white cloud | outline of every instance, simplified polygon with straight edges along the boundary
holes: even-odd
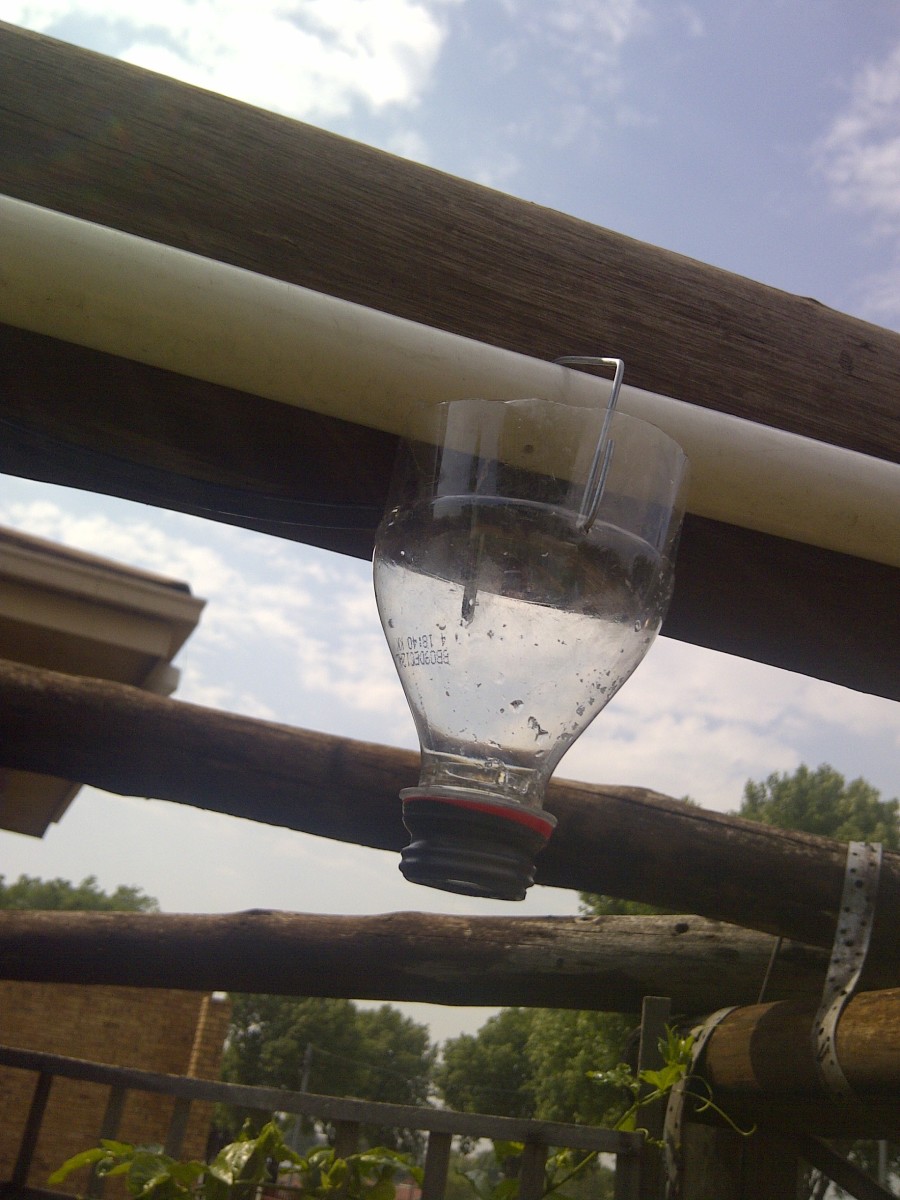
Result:
[[[64,19],[68,37],[78,21],[101,22],[116,40],[116,54],[127,61],[198,86],[297,117],[320,120],[348,114],[357,103],[373,111],[415,105],[428,82],[444,41],[443,10],[459,0],[297,0],[292,4],[276,0],[164,0],[145,9],[129,0],[42,0],[27,2],[8,1],[0,5],[3,19],[49,34]]]
[[[678,6],[678,14],[689,36],[693,38],[706,37],[706,24],[702,15],[693,4],[683,3]]]
[[[179,698],[267,719],[278,719],[272,703],[260,697],[269,685],[266,675],[281,670],[306,696],[313,691],[330,700],[339,700],[344,711],[378,714],[406,710],[377,618],[368,565],[174,514],[156,513],[152,521],[140,516],[108,516],[87,505],[87,511],[69,511],[47,499],[0,504],[0,522],[57,542],[189,583],[194,593],[208,600],[199,626],[182,655],[185,665]],[[248,688],[228,675],[240,674],[239,655],[250,660],[245,673],[254,681]]]
[[[490,60],[500,74],[530,73],[529,93],[539,87],[543,96],[556,100],[524,124],[531,138],[542,137],[559,149],[582,141],[610,120],[619,121],[619,107],[629,110],[629,120],[635,120],[634,105],[626,105],[622,99],[623,87],[621,63],[623,49],[630,40],[650,27],[651,19],[647,7],[639,0],[558,0],[550,5],[541,0],[501,0],[501,6],[508,20],[509,33],[489,51]]]
[[[473,181],[487,187],[498,189],[509,183],[521,171],[522,163],[518,156],[507,150],[491,153],[483,161],[474,163],[469,172]]]
[[[394,132],[390,134],[384,139],[383,148],[390,153],[424,165],[434,165],[432,151],[427,141],[415,130],[408,129]]]
[[[819,147],[822,169],[832,188],[832,194],[837,202],[872,215],[880,228],[896,233],[900,228],[900,43],[882,62],[868,65],[856,76],[851,86],[848,106],[835,120]]]
[[[674,797],[689,794],[703,806],[723,812],[738,809],[746,780],[761,779],[773,772],[792,772],[803,760],[813,767],[826,760],[844,774],[879,774],[881,760],[897,761],[890,747],[900,747],[900,721],[897,706],[889,701],[757,663],[661,638],[645,661],[560,764],[559,777],[648,787]],[[842,765],[848,754],[861,766],[848,768]],[[887,794],[894,795],[888,770]]]
[[[807,723],[822,722],[863,737],[884,739],[886,744],[900,748],[900,712],[897,705],[875,696],[821,684],[814,680],[798,678],[798,700],[797,709]]]
[[[624,44],[647,19],[646,9],[638,0],[560,0],[555,4],[539,6],[544,27],[568,45],[576,44],[583,39],[589,39],[593,44],[591,53],[597,57],[607,55]]]
[[[862,280],[860,287],[862,310],[872,319],[888,324],[900,323],[900,46],[899,42],[881,62],[869,64],[857,74],[850,85],[848,102],[815,149],[818,168],[830,186],[832,199],[839,206],[869,218],[873,235],[888,241],[888,266]]]
[[[123,521],[97,511],[82,513],[69,511],[46,499],[13,503],[5,509],[0,505],[0,520],[35,535],[126,564],[174,578],[188,580],[196,595],[225,594],[238,581],[235,573],[219,553],[191,538],[175,536],[165,532],[154,519],[135,519]]]

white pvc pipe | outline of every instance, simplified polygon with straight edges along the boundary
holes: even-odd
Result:
[[[493,347],[7,197],[0,197],[0,322],[372,427],[402,434],[410,403],[477,396],[502,399],[531,396],[579,404],[606,405],[610,387],[606,380]],[[900,466],[690,404],[624,386],[618,407],[656,425],[680,443],[692,462],[688,509],[699,515],[900,567]],[[616,346],[597,346],[597,354],[616,354]]]

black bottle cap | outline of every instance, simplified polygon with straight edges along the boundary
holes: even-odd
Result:
[[[400,870],[408,881],[456,893],[505,900],[522,900],[534,879],[534,858],[547,842],[557,821],[550,814],[510,801],[471,791],[438,787],[407,789],[402,792],[404,824],[414,840],[402,851]]]

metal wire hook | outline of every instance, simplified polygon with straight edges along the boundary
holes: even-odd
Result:
[[[594,366],[603,365],[615,367],[615,372],[609,402],[605,413],[593,459],[588,474],[578,520],[579,530],[589,532],[597,516],[616,443],[608,436],[624,373],[624,361],[616,358],[574,355],[561,357],[554,360],[557,365],[569,366],[586,365]]]

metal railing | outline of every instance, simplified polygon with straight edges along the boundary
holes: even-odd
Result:
[[[520,1200],[540,1200],[545,1188],[544,1168],[550,1147],[595,1151],[616,1156],[616,1200],[632,1200],[639,1197],[643,1136],[604,1128],[350,1099],[212,1081],[110,1066],[51,1054],[0,1046],[0,1066],[32,1071],[37,1076],[17,1158],[10,1180],[0,1182],[0,1192],[5,1198],[61,1195],[26,1184],[54,1077],[61,1077],[109,1086],[109,1097],[98,1138],[115,1138],[128,1090],[170,1095],[176,1100],[163,1149],[174,1158],[180,1151],[193,1101],[220,1102],[268,1113],[286,1113],[318,1118],[335,1127],[335,1152],[342,1157],[356,1151],[361,1124],[414,1130],[428,1135],[421,1200],[443,1200],[449,1168],[451,1145],[454,1135],[524,1143],[520,1175]]]

